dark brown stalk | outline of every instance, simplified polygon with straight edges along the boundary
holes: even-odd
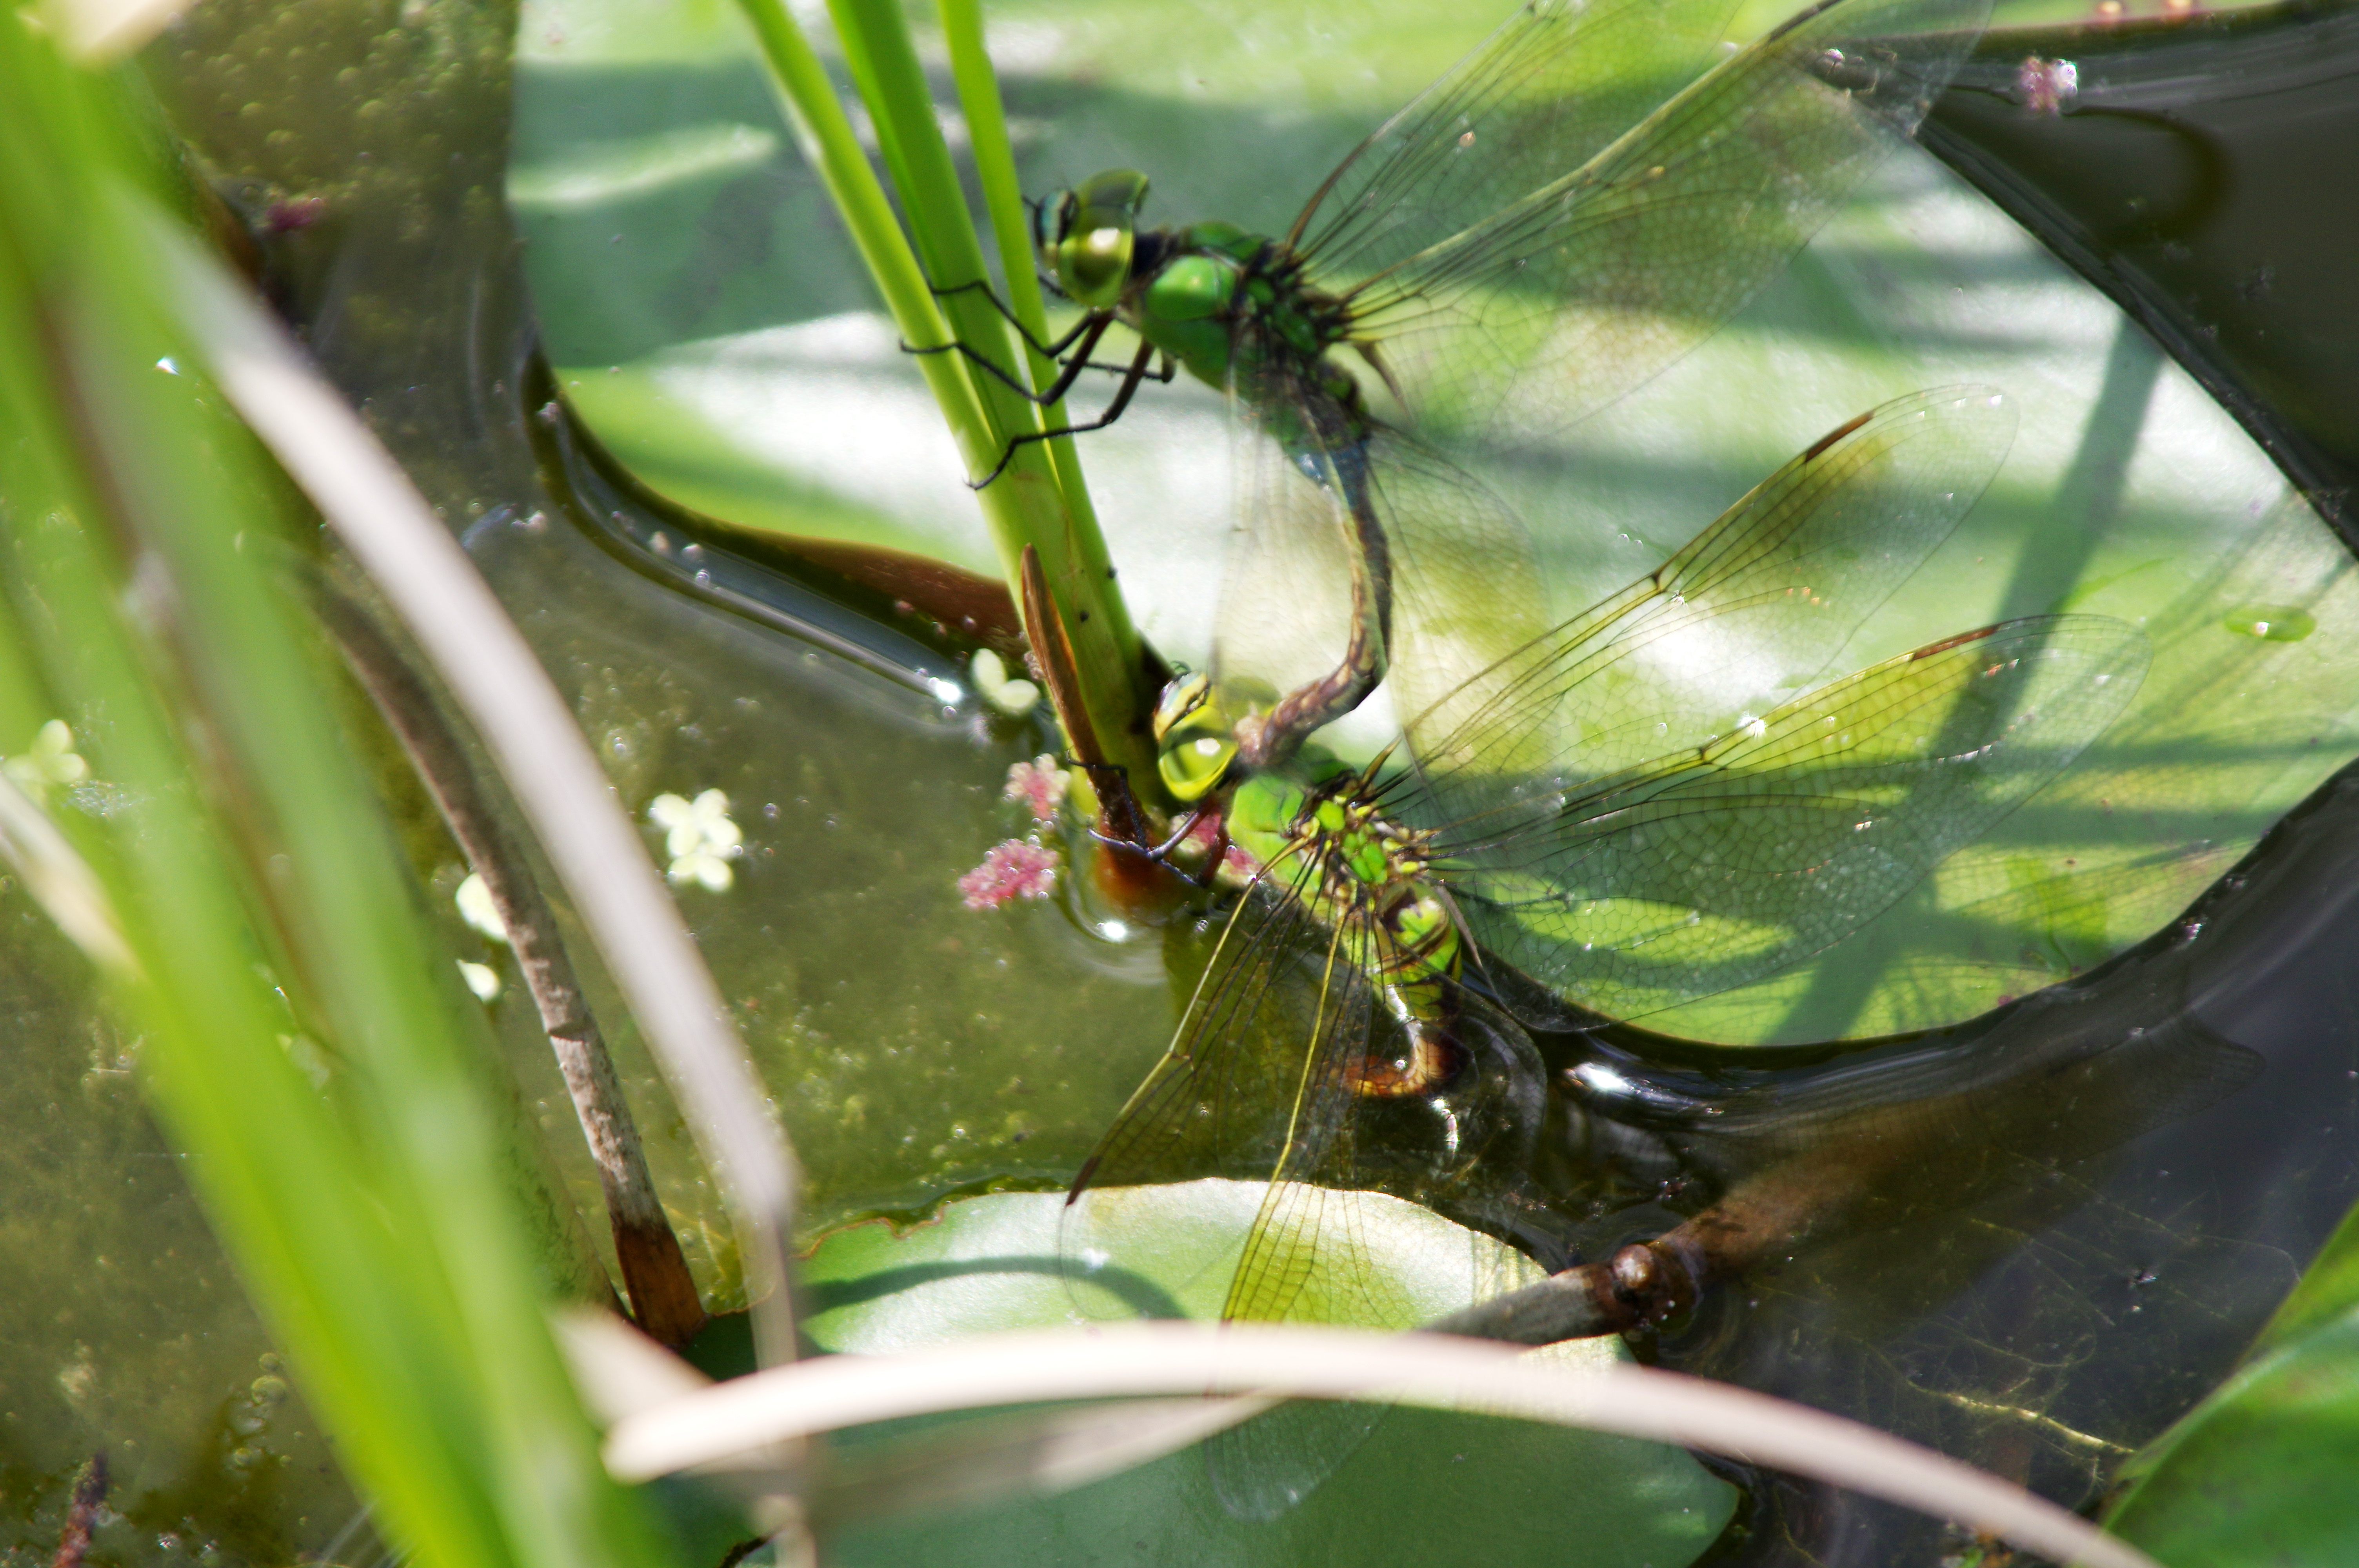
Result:
[[[1660,1237],[1434,1322],[1430,1330],[1533,1345],[1658,1324],[1694,1304],[1703,1291],[1803,1249],[1876,1230],[1898,1229],[1917,1217],[2038,1181],[2061,1163],[2089,1158],[2234,1093],[2261,1070],[2259,1058],[2187,1019],[2171,995],[2156,994],[2153,1023],[2129,1027],[2118,1014],[2082,1018],[2082,996],[2067,995],[2022,1012],[1965,1054],[1930,1063],[1917,1090],[1817,1115],[1798,1098],[1778,1149],[1709,1206]]]
[[[1897,1184],[1896,1170],[1905,1166],[1938,1168],[1963,1193],[1990,1185],[1990,1174],[1971,1175],[1966,1156],[2002,1146],[2016,1127],[2001,1108],[1977,1107],[1968,1096],[1949,1094],[1882,1108],[1821,1128],[1811,1148],[1780,1158],[1736,1184],[1720,1199],[1653,1241],[1624,1247],[1606,1261],[1570,1268],[1531,1286],[1477,1304],[1426,1326],[1433,1331],[1531,1345],[1616,1332],[1658,1323],[1695,1304],[1704,1289],[1742,1276],[1771,1256],[1850,1230]],[[2030,1086],[2054,1087],[2054,1078],[2041,1076]]]
[[[625,1292],[640,1328],[667,1346],[682,1346],[702,1327],[706,1317],[676,1235],[658,1200],[635,1122],[614,1067],[563,948],[553,914],[518,846],[488,806],[464,748],[422,680],[364,611],[331,589],[321,594],[323,618],[362,685],[399,741],[473,870],[484,879],[548,1035],[599,1173]]]
[[[1125,844],[1144,845],[1151,841],[1131,784],[1120,767],[1108,762],[1082,702],[1080,681],[1067,630],[1048,585],[1037,549],[1027,543],[1022,559],[1022,616],[1036,668],[1067,738],[1075,763],[1087,773],[1100,801],[1100,832]]]
[[[1838,1150],[1835,1158],[1791,1157],[1735,1186],[1725,1197],[1651,1242],[1625,1246],[1608,1260],[1572,1267],[1521,1290],[1484,1302],[1425,1325],[1428,1330],[1530,1346],[1614,1333],[1660,1322],[1696,1303],[1705,1288],[1743,1275],[1775,1250],[1788,1247],[1847,1217],[1884,1163],[1908,1155],[1908,1146],[1897,1140],[1872,1152]]]

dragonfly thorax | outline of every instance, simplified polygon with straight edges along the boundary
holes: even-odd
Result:
[[[1364,970],[1400,1030],[1398,1054],[1356,1056],[1343,1065],[1343,1082],[1356,1095],[1387,1099],[1424,1095],[1453,1077],[1463,1055],[1448,1025],[1450,983],[1457,976],[1461,948],[1457,925],[1435,872],[1430,834],[1391,820],[1370,791],[1373,772],[1344,774],[1307,791],[1286,785],[1293,800],[1280,863],[1292,859],[1299,870],[1289,879],[1322,922],[1339,934],[1353,964]]]
[[[1145,229],[1139,223],[1148,181],[1136,170],[1104,170],[1044,203],[1036,211],[1035,238],[1040,264],[1066,297],[1095,314],[1116,317],[1208,384],[1228,391],[1239,378],[1255,386],[1282,384],[1303,386],[1341,407],[1353,436],[1364,418],[1357,380],[1328,355],[1349,336],[1349,310],[1343,300],[1306,281],[1302,258],[1282,243],[1230,222],[1211,220],[1176,228]],[[1291,449],[1307,438],[1279,428],[1272,432]],[[1358,343],[1359,351],[1375,366],[1372,346]],[[1242,345],[1245,362],[1234,359]]]
[[[1388,819],[1376,801],[1356,798],[1331,789],[1308,795],[1293,824],[1294,838],[1310,871],[1317,895],[1339,918],[1359,921],[1384,932],[1386,979],[1399,980],[1451,972],[1455,964],[1457,935],[1434,878],[1430,834]],[[1343,782],[1355,786],[1364,782],[1355,775]]]

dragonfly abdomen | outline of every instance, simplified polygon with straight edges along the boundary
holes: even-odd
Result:
[[[1446,944],[1446,953],[1392,951],[1399,973],[1387,976],[1382,989],[1387,1010],[1401,1028],[1405,1049],[1392,1058],[1367,1054],[1347,1061],[1343,1069],[1345,1085],[1355,1094],[1375,1098],[1402,1098],[1433,1092],[1455,1079],[1471,1056],[1452,1029],[1450,979],[1455,969],[1457,945],[1453,935]]]
[[[1373,803],[1332,795],[1312,798],[1296,818],[1298,840],[1310,848],[1320,900],[1331,923],[1343,930],[1349,957],[1384,998],[1386,1011],[1400,1027],[1404,1048],[1392,1057],[1367,1054],[1348,1058],[1340,1067],[1343,1083],[1353,1094],[1394,1099],[1430,1092],[1456,1076],[1467,1055],[1450,1030],[1451,984],[1458,970],[1461,949],[1456,925],[1429,876],[1426,836],[1386,820]]]

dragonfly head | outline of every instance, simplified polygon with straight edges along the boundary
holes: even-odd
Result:
[[[1076,303],[1093,310],[1116,305],[1131,272],[1137,216],[1147,192],[1147,178],[1138,171],[1120,169],[1101,172],[1044,204],[1036,213],[1035,236],[1042,265],[1053,275],[1060,288]]]
[[[1210,678],[1201,673],[1185,673],[1165,686],[1153,716],[1153,731],[1158,745],[1158,771],[1169,794],[1185,804],[1199,800],[1217,786],[1238,750],[1227,716],[1213,698]]]

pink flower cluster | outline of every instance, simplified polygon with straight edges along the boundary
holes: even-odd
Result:
[[[1021,839],[1009,839],[990,849],[980,865],[959,878],[956,884],[967,909],[979,911],[996,908],[1018,897],[1037,899],[1048,897],[1054,887],[1060,858],[1056,851]]]
[[[1053,757],[1045,753],[1030,762],[1019,762],[1010,766],[1004,790],[1005,799],[1024,802],[1037,823],[1052,821],[1067,792],[1070,775],[1059,769]]]

